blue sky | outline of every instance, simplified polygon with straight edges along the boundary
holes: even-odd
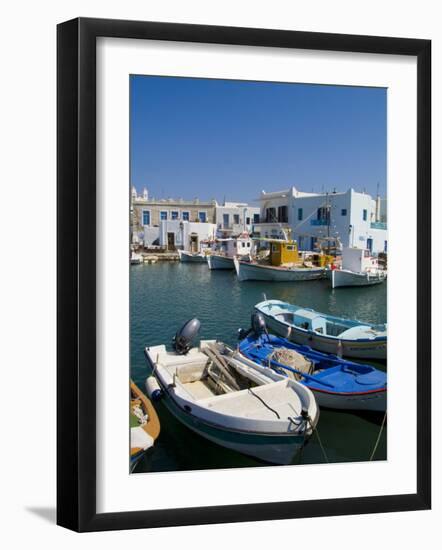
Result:
[[[172,197],[248,201],[256,199],[262,190],[275,191],[294,185],[302,191],[343,191],[351,187],[375,195],[378,182],[382,197],[386,195],[386,89],[298,84],[139,76],[131,76],[131,183],[141,192],[145,185],[154,198]]]

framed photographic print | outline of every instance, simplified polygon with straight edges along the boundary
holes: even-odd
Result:
[[[430,508],[430,333],[430,42],[426,40],[78,18],[58,25],[58,524],[77,531],[90,531],[426,509]]]

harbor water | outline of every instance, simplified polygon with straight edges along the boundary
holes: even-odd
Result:
[[[221,340],[231,345],[236,346],[238,329],[250,327],[250,316],[254,305],[263,299],[263,293],[269,299],[278,299],[338,316],[357,319],[372,324],[385,323],[387,312],[387,283],[370,287],[331,289],[328,280],[309,281],[294,283],[238,282],[234,271],[210,271],[205,264],[182,264],[178,262],[160,262],[150,265],[134,265],[130,267],[130,358],[131,376],[143,392],[146,377],[150,374],[144,354],[145,346],[164,344],[170,349],[172,338],[178,329],[190,318],[197,317],[201,322],[200,338]],[[190,431],[178,422],[160,402],[155,405],[161,422],[161,433],[153,448],[142,458],[134,473],[149,472],[266,466],[261,462],[213,444]],[[381,426],[383,414],[346,412],[321,409],[318,431],[320,442],[315,434],[294,460],[294,464],[312,464],[325,462],[324,451],[329,462],[356,462],[368,460],[374,448]],[[385,460],[387,456],[387,430],[385,425],[373,460]],[[386,364],[369,362],[380,369],[386,371]]]

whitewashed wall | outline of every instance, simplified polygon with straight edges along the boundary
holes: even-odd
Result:
[[[167,246],[168,242],[168,233],[174,233],[175,245],[177,248],[181,248],[185,250],[190,250],[190,238],[192,234],[198,235],[198,241],[214,238],[216,230],[216,225],[208,223],[184,222],[176,220],[164,220],[160,222],[159,232],[160,246]]]

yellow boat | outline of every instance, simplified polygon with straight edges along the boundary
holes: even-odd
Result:
[[[234,264],[239,281],[254,280],[289,282],[301,281],[317,279],[324,277],[325,271],[324,265],[315,266],[314,264],[309,265],[301,259],[298,253],[297,243],[293,240],[271,239],[255,239],[269,244],[268,255],[262,260],[243,261],[236,257],[234,259]]]

